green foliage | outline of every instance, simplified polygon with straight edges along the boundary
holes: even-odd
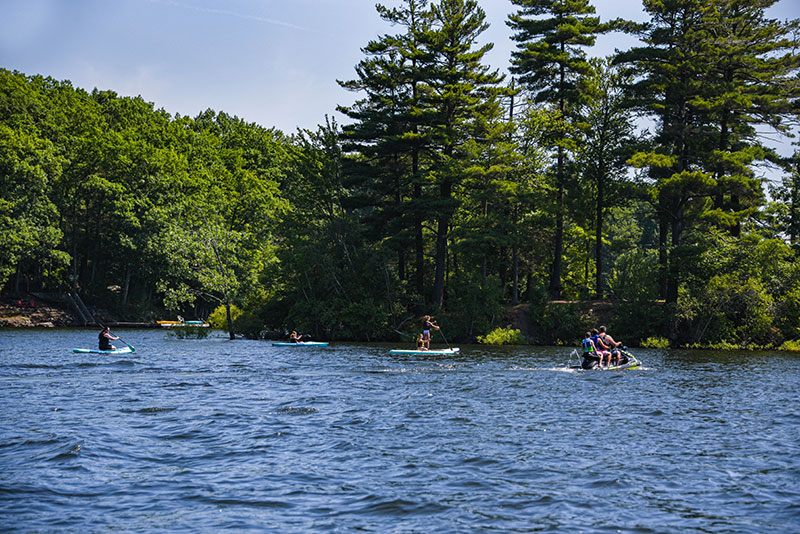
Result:
[[[225,330],[228,328],[226,307],[223,305],[218,305],[209,316],[207,320],[211,327],[211,328]],[[237,306],[233,305],[231,308],[231,317],[234,322],[236,322],[243,312]]]
[[[641,344],[640,340],[655,337],[667,336],[669,332],[669,319],[671,315],[671,305],[660,302],[648,300],[640,301],[625,301],[617,302],[614,307],[616,314],[610,322],[609,328],[615,333],[614,338],[618,341],[632,345]]]
[[[210,328],[188,325],[174,327],[169,330],[168,335],[176,337],[179,339],[204,339],[208,337],[210,333]]]
[[[778,350],[792,352],[800,352],[800,340],[787,340],[781,344]]]
[[[466,273],[462,272],[453,277],[450,282],[447,300],[447,310],[437,316],[438,322],[448,340],[474,340],[479,332],[486,332],[494,326],[502,313],[502,309],[499,304],[502,290],[499,280],[495,277],[489,277],[484,280],[479,273]]]
[[[530,314],[533,319],[534,340],[542,344],[577,344],[588,329],[594,327],[593,319],[584,303],[562,303],[553,302],[531,309]]]
[[[321,339],[390,340],[411,318],[434,312],[449,340],[501,337],[502,306],[528,300],[537,343],[574,343],[598,320],[596,303],[547,301],[557,295],[570,299],[613,298],[607,324],[624,342],[723,347],[777,346],[800,335],[800,221],[797,171],[770,195],[775,201],[766,206],[756,166],[781,159],[763,144],[756,128],[785,132],[800,92],[796,77],[798,22],[765,19],[766,2],[645,2],[649,23],[624,25],[639,32],[642,44],[609,62],[589,61],[582,50],[611,25],[601,24],[588,1],[513,0],[519,10],[509,19],[517,45],[511,69],[521,76],[509,84],[482,62],[491,45],[478,45],[486,28],[485,14],[475,0],[404,0],[394,7],[377,6],[378,14],[398,32],[368,42],[354,80],[341,86],[359,93],[354,105],[341,108],[350,121],[342,128],[329,118],[316,130],[289,135],[210,109],[193,118],[172,116],[141,98],[126,98],[107,90],[84,91],[64,81],[0,70],[0,284],[5,293],[77,290],[88,303],[110,308],[121,318],[148,318],[166,309],[204,315],[214,306],[214,325],[253,338],[264,329],[297,329]],[[635,139],[630,131],[639,113],[656,124],[652,137]],[[233,325],[226,325],[224,308],[234,309]]]
[[[708,343],[712,344],[727,342],[744,347],[750,343],[766,344],[771,341],[773,321],[770,312],[773,300],[761,281],[753,277],[743,279],[735,274],[723,274],[711,277],[706,286],[695,295],[683,294],[678,303],[678,316],[688,320],[687,337],[692,343]]]
[[[650,337],[641,341],[640,346],[644,348],[664,349],[668,349],[670,347],[670,343],[668,339],[661,337]]]
[[[479,343],[498,345],[514,345],[525,344],[526,340],[519,329],[513,329],[509,326],[505,327],[500,327],[493,330],[484,336],[478,336]]]
[[[653,300],[657,297],[658,283],[658,260],[657,251],[651,250],[630,250],[620,254],[615,258],[614,266],[608,279],[608,286],[613,295],[618,298],[640,302]]]

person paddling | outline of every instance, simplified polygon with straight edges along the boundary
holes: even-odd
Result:
[[[435,329],[437,330],[440,328],[435,321],[432,321],[430,315],[424,315],[422,323],[423,327],[422,336],[423,334],[424,348],[426,349],[430,349],[431,330]]]
[[[111,334],[110,327],[104,326],[98,336],[99,340],[99,350],[116,350],[116,347],[110,344],[110,340],[119,340],[120,338]]]

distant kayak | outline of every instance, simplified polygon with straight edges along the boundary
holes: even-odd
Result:
[[[75,353],[86,353],[109,354],[115,354],[132,353],[136,350],[131,346],[126,346],[110,350],[94,349],[78,348],[74,348],[73,351]]]
[[[307,347],[312,346],[327,346],[329,342],[321,342],[308,341],[304,342],[273,342],[272,345],[275,346],[294,346],[299,347],[303,346]]]
[[[434,350],[423,350],[411,349],[407,350],[403,349],[393,349],[388,352],[391,354],[424,355],[451,355],[459,352],[461,350],[457,347],[453,348]]]

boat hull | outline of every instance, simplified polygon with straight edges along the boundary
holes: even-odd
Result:
[[[575,365],[569,367],[572,369],[585,371],[596,370],[601,370],[618,371],[630,369],[636,369],[641,366],[641,362],[634,356],[630,353],[622,349],[622,353],[624,361],[619,365],[613,365],[605,367],[600,367],[598,364],[593,367],[585,367],[581,365]],[[573,354],[577,355],[577,351],[573,351]]]

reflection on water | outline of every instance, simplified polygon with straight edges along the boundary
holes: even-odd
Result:
[[[565,369],[571,349],[552,347],[501,347],[463,346],[460,354],[443,358],[389,355],[389,344],[333,344],[326,348],[287,349],[260,342],[211,337],[205,340],[177,340],[159,331],[127,331],[123,336],[138,351],[123,355],[73,354],[71,348],[89,346],[97,337],[92,330],[0,331],[0,511],[0,530],[22,532],[188,531],[364,532],[800,532],[797,388],[800,358],[789,354],[638,350],[644,369],[620,372],[577,372]]]

